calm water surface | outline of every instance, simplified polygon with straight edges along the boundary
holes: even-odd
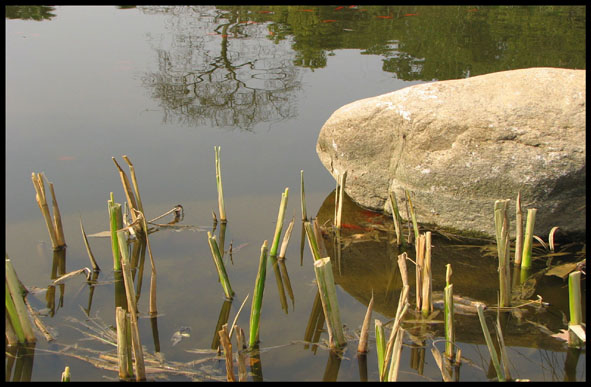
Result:
[[[395,284],[389,230],[380,232],[362,251],[373,251],[371,265],[365,265],[349,245],[343,252],[345,272],[337,276],[339,304],[349,343],[341,359],[325,349],[303,343],[317,290],[308,246],[300,254],[300,170],[304,170],[308,213],[315,217],[324,208],[329,214],[335,182],[319,161],[315,149],[318,132],[333,111],[350,102],[430,81],[468,77],[503,70],[540,66],[585,68],[585,11],[583,7],[245,7],[6,7],[6,251],[24,285],[45,288],[50,284],[54,261],[47,231],[35,200],[31,172],[43,172],[54,185],[64,224],[67,246],[65,272],[90,266],[80,232],[80,218],[88,235],[108,229],[106,203],[112,191],[117,202],[126,201],[112,156],[123,166],[126,154],[134,164],[146,215],[151,219],[182,203],[185,224],[200,227],[179,232],[164,229],[149,236],[158,274],[158,318],[147,318],[150,275],[146,264],[139,303],[141,336],[145,351],[166,361],[184,363],[216,356],[193,351],[211,349],[219,316],[231,323],[246,295],[250,296],[236,323],[248,331],[250,307],[262,241],[272,239],[282,191],[289,186],[289,199],[284,228],[294,215],[297,220],[284,262],[293,293],[283,306],[274,270],[268,266],[261,324],[261,354],[249,369],[252,380],[378,380],[373,330],[366,365],[356,356],[357,337],[373,284]],[[55,353],[68,345],[78,345],[68,353],[94,357],[86,349],[112,353],[115,348],[88,337],[87,318],[105,326],[114,325],[114,277],[109,239],[90,238],[90,246],[102,269],[96,286],[90,287],[81,275],[51,292],[42,292],[28,297],[57,338],[49,344],[40,336],[34,350],[19,363],[6,358],[6,380],[57,381],[66,364],[72,369],[72,380],[117,380],[117,374],[71,356]],[[586,379],[585,352],[574,352],[536,327],[541,323],[555,333],[563,327],[565,285],[558,280],[540,280],[535,293],[553,299],[551,309],[521,317],[509,316],[506,327],[520,333],[507,333],[512,377],[546,381]],[[208,246],[206,230],[212,231],[212,211],[218,212],[213,146],[221,146],[221,161],[227,217],[226,250],[232,242],[233,254],[224,258],[235,295],[232,304],[226,304]],[[461,281],[480,269],[492,285],[475,294],[490,305],[495,303],[496,260],[478,247],[458,255],[443,237],[434,241],[434,253],[440,256],[436,277],[441,277],[446,262],[458,267],[457,287],[467,294],[476,284]],[[475,315],[464,319],[462,331],[477,330],[458,337],[465,359],[459,380],[494,380],[495,376]],[[442,328],[429,326],[423,347],[408,338],[403,348],[399,379],[421,381],[442,379],[430,351],[432,340],[441,337]],[[191,374],[157,374],[172,380],[224,380],[225,365],[222,357],[187,366]],[[372,317],[388,322],[395,311],[399,288],[393,285],[376,292],[377,308]],[[191,327],[191,335],[174,345],[170,337],[182,327]],[[318,337],[321,345],[328,337],[325,331]]]

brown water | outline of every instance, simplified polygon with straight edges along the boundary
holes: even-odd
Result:
[[[335,271],[339,304],[348,344],[341,358],[326,349],[327,332],[321,332],[317,346],[304,342],[317,291],[308,245],[300,253],[300,170],[304,170],[308,212],[323,222],[332,215],[334,181],[316,157],[315,144],[319,129],[333,111],[346,103],[420,83],[533,66],[585,68],[585,19],[582,7],[476,7],[325,7],[205,7],[10,7],[6,9],[6,250],[22,282],[29,287],[48,288],[55,260],[44,223],[35,201],[30,172],[44,172],[54,184],[66,234],[65,272],[90,266],[80,233],[80,218],[88,235],[108,229],[106,203],[111,191],[119,203],[125,200],[111,157],[129,156],[135,167],[146,215],[151,219],[180,203],[185,211],[184,225],[200,226],[179,231],[168,229],[149,235],[158,274],[157,293],[158,317],[148,318],[149,262],[144,266],[139,302],[141,339],[147,353],[186,371],[150,374],[152,380],[225,380],[225,360],[210,351],[220,316],[231,324],[245,296],[250,296],[236,322],[248,333],[250,306],[262,242],[272,239],[282,191],[290,189],[284,229],[294,215],[295,225],[284,264],[293,295],[282,302],[273,265],[268,266],[261,323],[260,354],[249,367],[249,379],[269,381],[290,380],[378,380],[373,328],[366,363],[356,355],[357,337],[372,289],[376,298],[374,317],[386,322],[393,318],[400,288],[390,221],[348,204],[344,219],[353,227],[344,231],[340,271]],[[88,336],[92,327],[114,326],[115,284],[109,238],[90,238],[90,246],[102,269],[95,285],[87,283],[83,276],[27,297],[57,339],[47,344],[40,334],[35,348],[16,360],[6,351],[6,380],[57,381],[66,365],[70,366],[73,380],[117,380],[117,374],[79,357],[115,353],[115,347]],[[539,276],[528,299],[541,295],[551,306],[501,315],[513,377],[538,381],[586,380],[586,350],[571,350],[549,334],[566,328],[562,315],[568,316],[566,283],[557,277]],[[455,293],[493,305],[498,287],[496,255],[487,242],[457,241],[433,234],[434,291],[442,291],[445,264],[452,263]],[[228,308],[208,247],[206,231],[212,231],[211,210],[217,211],[213,146],[220,145],[227,218],[225,246],[234,250],[223,257],[236,296]],[[442,324],[407,324],[404,328],[421,340],[404,340],[399,380],[438,381],[442,378],[429,349],[442,336]],[[458,344],[465,358],[458,379],[482,381],[496,379],[476,315],[458,315]],[[172,336],[183,327],[190,327],[190,336],[173,345]],[[546,264],[545,251],[536,247],[538,270]],[[332,248],[330,229],[325,229],[327,250]],[[555,260],[579,258],[575,253]],[[487,312],[491,328],[495,313]],[[409,263],[411,282],[415,276]]]

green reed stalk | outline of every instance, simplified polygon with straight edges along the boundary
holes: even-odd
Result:
[[[521,196],[519,191],[518,193],[516,203],[516,235],[515,242],[514,265],[521,265],[523,246],[523,212],[521,206]]]
[[[300,194],[301,200],[301,205],[302,221],[306,221],[308,220],[307,216],[306,205],[305,195],[304,184],[304,172],[305,171],[301,170],[301,196]]]
[[[70,368],[69,366],[65,366],[65,368],[61,376],[61,382],[70,382],[71,378]]]
[[[500,307],[510,307],[511,299],[510,266],[510,253],[509,222],[507,212],[509,199],[504,200],[497,200],[494,204],[494,214],[497,249],[499,262],[498,266],[500,290]]]
[[[330,347],[334,349],[342,347],[346,344],[346,339],[344,335],[343,328],[341,321],[337,298],[336,291],[331,262],[330,257],[325,257],[314,262],[314,269],[320,294],[328,330]]]
[[[268,255],[276,257],[279,246],[279,243],[281,235],[284,218],[285,210],[287,205],[289,188],[285,188],[285,190],[282,194],[282,196],[278,214],[275,232],[272,245]]]
[[[409,207],[414,231],[415,241],[415,242],[418,241],[419,237],[419,230],[413,205],[412,202],[409,191],[405,189],[405,194]]]
[[[217,269],[220,281],[224,290],[225,295],[228,300],[232,300],[234,293],[231,287],[219,249],[215,236],[212,236],[211,232],[208,231],[208,240],[212,256]]]
[[[52,206],[54,218],[54,223],[53,223],[57,239],[59,246],[66,246],[64,232],[60,214],[59,207],[57,202],[53,184],[54,183],[48,182],[50,190],[52,197]]]
[[[316,239],[313,228],[310,222],[306,221],[304,225],[306,232],[307,237],[312,255],[315,261],[321,259],[319,248],[319,246]]]
[[[446,264],[446,285],[444,289],[444,311],[445,333],[445,354],[449,360],[453,359],[454,353],[455,336],[454,321],[454,313],[453,290],[453,284],[450,283],[452,270],[451,269],[451,264]]]
[[[377,359],[378,363],[379,375],[383,375],[384,359],[386,348],[386,344],[385,335],[384,331],[383,324],[379,319],[375,319],[375,327],[376,347]]]
[[[581,324],[582,320],[581,299],[581,288],[580,283],[581,273],[580,271],[576,271],[569,274],[569,279],[568,283],[569,289],[569,308],[570,316],[569,325],[577,325]]]
[[[251,307],[250,323],[249,342],[249,348],[253,349],[257,343],[259,338],[259,331],[261,310],[265,283],[268,248],[268,243],[266,239],[261,247],[261,251],[258,271],[255,283],[255,287]]]
[[[214,146],[215,156],[216,179],[218,195],[218,204],[220,216],[220,221],[223,222],[227,221],[226,217],[224,201],[223,192],[222,180],[221,175],[221,167],[220,156],[221,146]]]
[[[533,240],[533,234],[537,209],[533,208],[532,209],[528,209],[527,216],[526,226],[524,239],[524,243],[522,257],[521,268],[531,268],[531,260]]]
[[[111,191],[110,196],[110,200],[108,200],[108,208],[110,223],[111,243],[113,258],[114,266],[114,270],[117,271],[121,270],[121,256],[119,250],[119,244],[118,240],[117,231],[122,228],[122,223],[121,204],[114,202],[113,194]]]
[[[7,309],[10,308],[13,313],[11,317],[12,326],[17,330],[17,326],[21,327],[24,337],[24,341],[30,343],[35,343],[36,339],[24,300],[24,296],[15,270],[8,256],[6,254],[5,263],[5,278],[7,293],[7,297],[11,297],[13,303],[8,302]]]
[[[506,381],[505,375],[503,369],[500,364],[499,359],[490,335],[489,329],[488,329],[483,311],[483,306],[480,302],[477,306],[477,311],[485,339],[491,358],[494,367],[497,375],[498,381],[502,382]]]
[[[8,319],[6,324],[7,338],[8,336],[8,331],[11,326],[17,338],[17,343],[25,343],[26,340],[23,328],[20,322],[19,315],[17,311],[8,286],[8,280],[6,280],[5,285],[5,308],[8,315]],[[8,340],[10,345],[15,345],[10,340]]]
[[[581,271],[576,271],[569,274],[568,287],[569,285],[569,309],[570,319],[568,324],[569,328],[569,334],[568,345],[572,347],[578,347],[582,345],[582,340],[578,338],[575,329],[580,329],[582,321],[581,284],[580,286],[581,278]]]

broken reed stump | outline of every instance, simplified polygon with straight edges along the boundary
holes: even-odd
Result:
[[[35,174],[33,171],[32,176],[32,180],[36,193],[36,200],[45,221],[52,245],[53,250],[64,248],[66,246],[61,217],[55,194],[53,187],[53,183],[49,182],[52,199],[54,217],[53,222],[51,217],[45,191],[44,181],[45,177],[43,173]]]
[[[314,269],[316,276],[317,283],[324,312],[329,335],[329,344],[332,349],[340,348],[346,345],[346,339],[344,334],[340,316],[332,267],[330,257],[325,257],[314,262]]]

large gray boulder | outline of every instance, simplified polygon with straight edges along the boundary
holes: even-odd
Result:
[[[515,198],[520,190],[524,212],[529,208],[537,208],[535,234],[545,236],[553,226],[559,226],[563,233],[586,234],[585,215],[586,211],[585,114],[586,97],[585,70],[550,68],[531,68],[494,73],[465,79],[419,84],[386,94],[353,102],[335,111],[321,129],[317,144],[317,152],[321,161],[335,178],[340,173],[347,171],[346,192],[360,206],[389,213],[388,190],[394,190],[401,206],[405,189],[410,192],[418,221],[469,232],[494,236],[493,206],[496,199],[511,199],[511,221],[513,230]]]

